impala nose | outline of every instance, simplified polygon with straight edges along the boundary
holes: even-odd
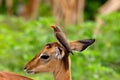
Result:
[[[28,68],[24,67],[24,71],[25,70]]]
[[[27,68],[25,67],[24,66],[24,71],[27,72]]]

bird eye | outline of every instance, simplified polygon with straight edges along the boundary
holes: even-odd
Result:
[[[49,55],[43,55],[39,58],[44,59],[48,59],[49,57]]]

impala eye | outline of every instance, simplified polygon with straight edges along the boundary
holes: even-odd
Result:
[[[49,55],[43,55],[39,58],[44,59],[48,59],[49,57]]]

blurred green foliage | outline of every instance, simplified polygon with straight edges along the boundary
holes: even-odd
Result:
[[[86,22],[81,25],[75,26],[77,25],[73,25],[66,27],[68,28],[63,28],[66,33],[67,36],[70,41],[75,40],[80,40],[84,39],[95,38],[96,42],[90,47],[86,50],[82,52],[78,53],[74,53],[74,56],[71,55],[71,59],[72,65],[71,69],[72,71],[72,76],[73,80],[120,80],[120,58],[119,60],[120,54],[119,55],[120,47],[120,39],[119,41],[120,35],[120,14],[118,13],[113,13],[107,16],[102,15],[100,16],[105,22],[104,26],[101,28],[101,32],[97,36],[93,35],[93,31],[96,25],[95,22]],[[36,80],[40,80],[38,79],[45,80],[53,80],[53,78],[52,74],[48,73],[34,75],[30,75],[26,74],[23,70],[24,65],[34,57],[41,49],[46,43],[57,41],[54,37],[52,29],[49,27],[54,24],[54,19],[50,17],[39,18],[38,20],[30,21],[26,21],[20,18],[5,16],[0,16],[0,71],[9,71],[28,76]]]
[[[85,7],[84,14],[85,20],[94,20],[96,13],[98,13],[98,9],[107,1],[105,0],[85,0]]]

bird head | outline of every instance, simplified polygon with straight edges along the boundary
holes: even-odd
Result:
[[[56,26],[51,26],[51,28],[53,28],[55,32],[60,32],[63,31],[59,28],[61,27]]]

